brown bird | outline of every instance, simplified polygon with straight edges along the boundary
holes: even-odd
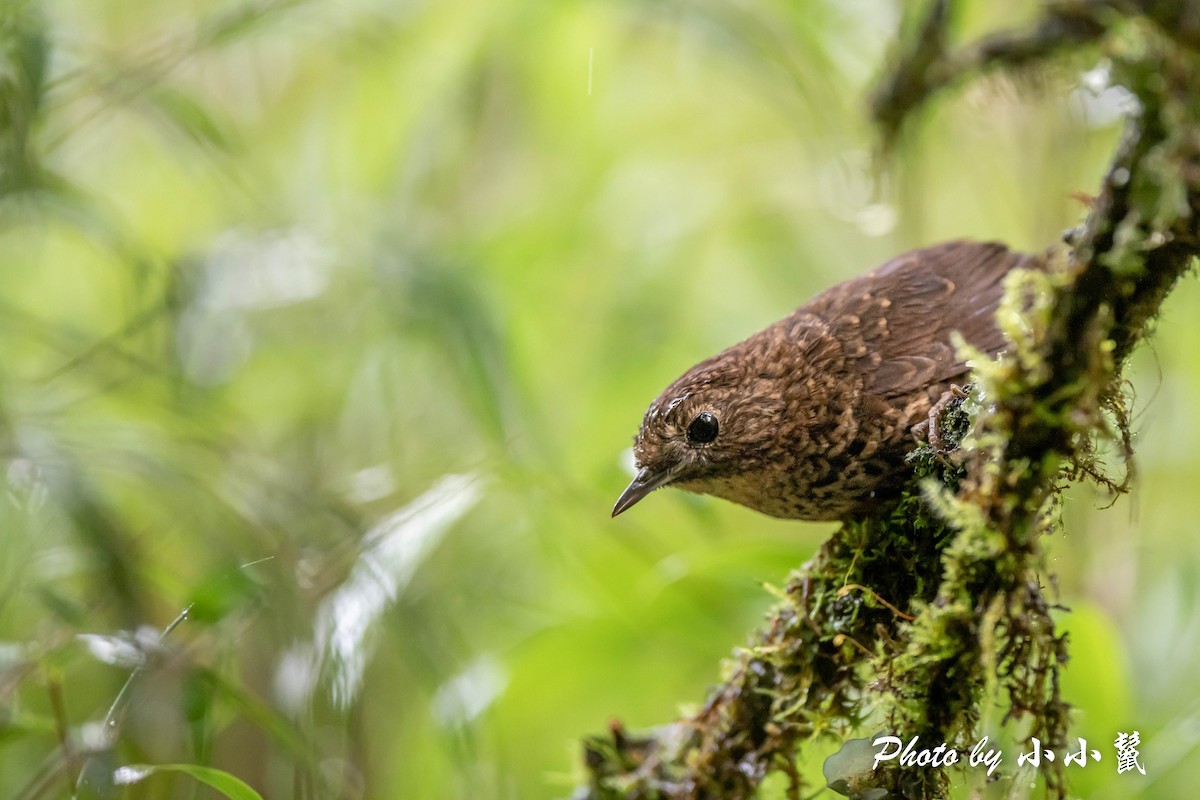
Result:
[[[993,356],[1007,343],[993,319],[1003,293],[1003,278],[1015,268],[1045,269],[1042,258],[1010,251],[1003,244],[956,241],[910,252],[821,293],[787,317],[688,370],[664,390],[646,412],[633,446],[638,472],[612,509],[615,517],[662,485],[720,497],[776,517],[812,520],[839,520],[858,516],[894,496],[911,473],[903,459],[914,444],[912,428],[927,419],[934,404],[970,371],[951,343],[951,331],[959,331],[968,343]]]

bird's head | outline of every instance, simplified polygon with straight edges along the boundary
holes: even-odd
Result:
[[[778,446],[783,415],[785,382],[781,371],[768,367],[777,359],[756,357],[739,345],[695,366],[667,387],[648,408],[632,448],[638,472],[613,507],[613,517],[623,512],[657,488],[668,485],[697,493],[710,494],[753,506],[743,494],[755,474],[770,462],[772,450]]]

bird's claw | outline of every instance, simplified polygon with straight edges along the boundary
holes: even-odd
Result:
[[[963,399],[967,397],[967,392],[957,384],[951,384],[950,389],[943,393],[939,400],[932,405],[926,419],[916,424],[910,429],[918,442],[928,442],[935,455],[942,459],[948,451],[941,436],[940,427],[941,418],[949,404],[956,399]]]

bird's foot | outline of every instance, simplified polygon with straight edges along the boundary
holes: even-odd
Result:
[[[957,384],[951,384],[950,389],[942,394],[941,398],[930,408],[927,419],[914,425],[911,430],[914,436],[919,443],[927,441],[936,456],[943,457],[947,452],[940,431],[941,418],[949,404],[956,399],[963,399],[967,397],[967,392]]]

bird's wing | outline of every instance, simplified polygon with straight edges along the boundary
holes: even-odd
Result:
[[[846,355],[861,369],[866,392],[887,397],[902,396],[932,385],[946,383],[966,374],[968,368],[957,356],[949,335],[957,329],[971,345],[992,356],[1001,351],[1007,342],[995,324],[994,314],[1003,294],[1003,278],[1015,267],[1044,269],[1042,258],[1011,251],[1002,244],[956,241],[917,250],[891,260],[870,273],[837,286],[813,299],[807,309],[827,320],[846,349]]]

